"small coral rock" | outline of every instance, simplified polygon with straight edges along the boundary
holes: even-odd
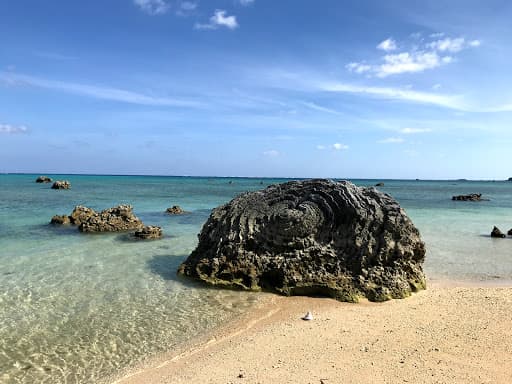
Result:
[[[65,181],[66,180],[62,181],[55,181],[52,186],[51,188],[54,189],[70,189],[71,187],[71,185],[69,181]]]
[[[57,215],[53,216],[50,222],[51,224],[58,225],[71,224],[70,217],[66,215]]]
[[[500,238],[504,238],[507,236],[503,233],[502,233],[500,229],[495,226],[494,226],[492,231],[491,233],[491,237]]]
[[[454,196],[453,195],[452,200],[457,201],[482,201],[482,194],[470,194],[466,195],[460,195]]]
[[[166,212],[169,214],[178,215],[183,214],[186,212],[179,206],[176,205],[169,208],[167,208]]]
[[[50,177],[46,176],[40,176],[36,179],[36,183],[48,183],[52,182],[52,179]]]
[[[134,236],[141,239],[157,239],[162,237],[162,231],[161,227],[155,226],[144,226],[144,227],[134,233]]]

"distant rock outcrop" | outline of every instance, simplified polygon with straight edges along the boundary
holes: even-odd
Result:
[[[144,226],[144,227],[134,233],[134,236],[141,239],[157,239],[162,237],[162,228],[157,226]]]
[[[492,231],[491,233],[491,237],[498,238],[504,238],[507,236],[503,233],[502,233],[500,229],[495,226],[494,226]]]
[[[71,187],[71,185],[69,181],[63,180],[65,181],[55,181],[52,186],[51,188],[54,189],[70,189]]]
[[[198,246],[180,267],[178,273],[205,281],[211,284],[251,290],[265,289],[288,295],[327,295],[343,301],[357,301],[360,296],[376,301],[407,297],[411,292],[425,288],[425,278],[422,267],[425,255],[425,246],[418,231],[396,201],[388,195],[373,188],[360,188],[347,181],[308,180],[291,182],[271,186],[261,191],[242,194],[227,204],[214,209],[201,231]]]
[[[485,199],[482,199],[482,194],[469,194],[467,195],[460,195],[452,196],[452,200],[459,201],[481,201]]]
[[[51,183],[52,181],[52,179],[50,177],[46,176],[39,176],[38,178],[37,176],[36,183]]]
[[[180,206],[174,205],[173,207],[167,208],[166,213],[174,215],[178,215],[186,213],[185,212]]]
[[[385,186],[384,182],[380,182],[374,185],[377,187],[381,187]]]

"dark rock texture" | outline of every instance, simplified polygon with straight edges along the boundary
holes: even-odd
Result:
[[[127,231],[141,228],[144,226],[141,220],[133,214],[132,206],[128,205],[119,205],[119,206],[107,209],[94,214],[89,217],[79,225],[79,230],[82,232],[114,232]]]
[[[96,211],[90,208],[83,206],[80,205],[75,207],[73,211],[69,217],[72,224],[79,226],[83,222],[85,222],[91,217],[98,214]]]
[[[470,194],[466,195],[460,195],[454,196],[453,195],[452,200],[461,201],[482,201],[482,194]]]
[[[167,208],[166,213],[176,215],[184,214],[185,212],[180,206],[174,205],[173,207]]]
[[[507,235],[512,236],[512,229],[510,229],[507,233]]]
[[[144,226],[144,227],[134,233],[134,236],[141,239],[157,239],[162,237],[162,231],[161,227],[155,226]]]
[[[65,181],[66,180],[62,181],[55,181],[52,186],[51,188],[54,189],[70,189],[71,187],[71,185],[69,181]]]
[[[201,231],[198,246],[180,267],[178,273],[205,281],[212,284],[251,290],[271,290],[287,295],[327,295],[343,301],[357,301],[360,296],[376,301],[407,297],[411,292],[425,288],[425,278],[422,267],[425,255],[425,247],[418,231],[394,199],[374,188],[360,188],[349,182],[334,182],[326,180],[309,180],[270,186],[264,190],[240,195],[227,204],[214,209]]]
[[[48,183],[52,182],[52,179],[50,177],[46,176],[40,176],[36,179],[36,183]]]
[[[492,231],[491,233],[491,237],[500,238],[504,238],[507,236],[503,233],[502,233],[500,229],[495,226],[494,226]]]
[[[384,182],[380,182],[374,185],[377,187],[381,187],[385,186]]]

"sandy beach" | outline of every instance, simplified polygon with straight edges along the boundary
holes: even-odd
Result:
[[[286,297],[270,295],[260,307],[217,331],[207,339],[180,352],[174,351],[124,375],[116,384],[154,383],[325,383],[511,383],[512,376],[512,286],[469,286],[463,283],[430,283],[430,288],[407,299],[378,303],[363,301],[357,304],[341,303],[328,298]],[[308,310],[312,311],[315,320],[305,321],[300,318]]]

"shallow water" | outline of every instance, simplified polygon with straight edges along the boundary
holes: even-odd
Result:
[[[243,312],[259,301],[261,294],[211,289],[176,276],[177,267],[196,245],[198,232],[212,209],[244,191],[258,189],[280,180],[251,179],[109,176],[51,176],[72,181],[72,191],[51,191],[50,184],[34,184],[36,175],[0,175],[0,383],[93,383],[148,356],[173,348]],[[494,224],[506,230],[512,227],[512,182],[385,181],[384,191],[398,199],[421,232],[428,250],[425,268],[429,278],[485,281],[512,280],[512,239],[492,239],[488,236]],[[163,226],[165,239],[138,243],[125,234],[84,235],[71,227],[58,228],[47,225],[53,214],[69,214],[75,205],[82,204],[100,210],[121,203],[133,204],[135,212],[145,223]],[[475,203],[450,201],[452,194],[482,192],[490,201]],[[175,203],[191,213],[183,216],[168,216],[163,211]],[[354,180],[358,185],[374,185],[374,180]]]

